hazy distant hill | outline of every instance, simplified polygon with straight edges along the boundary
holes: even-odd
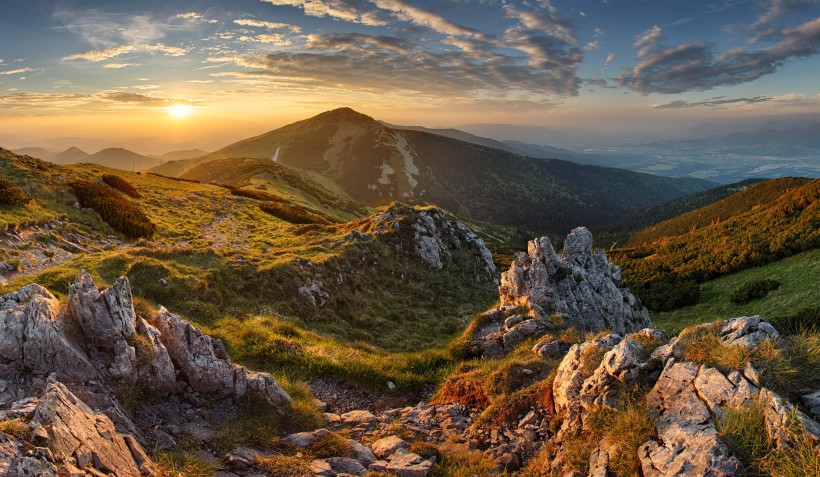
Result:
[[[141,155],[126,149],[118,148],[108,148],[91,155],[79,162],[89,162],[117,169],[141,171],[159,165],[162,161],[159,159]]]
[[[482,146],[426,132],[391,128],[367,116],[343,107],[228,146],[204,157],[190,161],[180,167],[179,176],[194,178],[189,173],[195,166],[210,167],[206,164],[214,159],[241,158],[276,159],[280,163],[315,173],[330,179],[354,199],[372,205],[398,200],[433,203],[466,217],[538,231],[562,233],[580,224],[593,225],[611,221],[627,212],[711,187],[707,181],[666,178],[622,170],[580,165],[566,161],[528,158],[516,153]]]
[[[76,147],[71,147],[51,158],[50,161],[59,164],[78,164],[76,163],[86,162],[90,155],[86,152]]]
[[[524,155],[537,158],[554,159],[559,159],[574,162],[581,164],[603,166],[601,164],[580,154],[578,154],[566,149],[545,145],[540,145],[532,144],[520,141],[506,140],[502,142]]]
[[[428,128],[420,126],[409,126],[395,125],[380,121],[384,125],[392,129],[405,130],[424,132],[459,140],[465,142],[519,154],[523,153],[521,150],[500,141],[475,135],[467,132],[452,128],[442,129],[432,128]]]
[[[19,155],[26,155],[49,161],[55,156],[59,154],[59,151],[55,151],[51,150],[41,147],[25,147],[11,151]]]
[[[188,150],[171,151],[158,157],[163,161],[176,161],[192,159],[200,157],[208,154],[208,152],[200,149],[192,149]]]

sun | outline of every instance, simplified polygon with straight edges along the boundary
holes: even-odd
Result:
[[[175,119],[181,119],[185,118],[189,116],[194,113],[194,108],[189,105],[179,104],[175,104],[166,108],[166,109],[171,116]]]

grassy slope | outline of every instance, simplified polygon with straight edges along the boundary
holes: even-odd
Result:
[[[235,358],[256,364],[274,373],[304,379],[314,376],[356,379],[366,384],[381,385],[389,378],[402,388],[436,380],[437,373],[450,362],[444,347],[477,313],[487,308],[497,299],[494,284],[480,279],[470,265],[434,270],[420,266],[417,261],[378,241],[362,243],[346,240],[350,226],[295,226],[260,211],[256,200],[234,196],[226,188],[119,171],[92,165],[54,166],[1,153],[0,173],[20,184],[35,200],[27,206],[0,209],[0,222],[40,222],[67,214],[75,223],[71,225],[90,238],[116,234],[91,211],[75,209],[70,189],[63,183],[76,179],[97,180],[104,173],[115,173],[134,185],[143,195],[137,202],[158,226],[154,239],[127,243],[121,248],[84,254],[33,277],[18,277],[0,289],[3,294],[33,281],[42,284],[64,299],[68,284],[80,268],[87,269],[100,287],[110,283],[121,275],[129,275],[135,294],[149,301],[151,307],[163,305],[226,340]],[[332,295],[331,303],[319,310],[309,306],[298,294],[296,259],[326,265],[323,288]],[[436,348],[427,355],[407,352]],[[290,340],[283,352],[276,347]],[[169,286],[160,285],[159,279],[167,279]]]
[[[705,208],[697,210],[666,223],[674,223],[674,233],[665,234],[659,239],[641,246],[610,251],[609,257],[622,266],[625,284],[635,284],[649,282],[665,275],[671,275],[681,279],[706,280],[751,267],[762,265],[799,252],[815,248],[820,244],[820,200],[820,180],[798,180],[786,179],[759,184],[768,195],[763,199],[755,199],[754,187]],[[726,218],[718,220],[724,210],[728,211]],[[776,185],[787,184],[785,189]]]
[[[760,315],[766,318],[791,314],[807,306],[816,306],[820,291],[820,249],[814,249],[768,265],[747,270],[710,281],[702,284],[700,301],[697,305],[669,312],[651,314],[651,319],[655,326],[671,333],[675,333],[690,325],[746,315]],[[781,282],[780,288],[772,292],[766,297],[741,305],[733,304],[728,297],[743,284],[760,279],[775,279]]]
[[[633,245],[647,244],[663,238],[684,235],[695,229],[703,228],[715,223],[739,216],[761,205],[765,206],[770,203],[774,202],[785,193],[790,190],[804,185],[809,179],[797,178],[780,178],[762,182],[735,193],[719,200],[712,200],[709,204],[688,212],[679,214],[675,217],[656,224],[634,233],[629,239],[627,245]],[[708,192],[695,195],[695,204],[699,201],[701,196],[708,200],[715,195]],[[727,188],[717,188],[716,193],[720,193]]]

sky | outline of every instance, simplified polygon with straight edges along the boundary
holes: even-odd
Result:
[[[101,147],[120,141],[141,145],[143,152],[158,152],[163,148],[194,146],[212,149],[336,107],[347,106],[391,123],[437,127],[476,123],[501,123],[620,130],[671,130],[704,121],[733,120],[757,116],[792,117],[820,114],[820,0],[555,0],[545,1],[481,0],[421,1],[398,0],[1,0],[0,11],[0,145],[11,148],[41,144],[61,148],[84,140],[87,147]]]

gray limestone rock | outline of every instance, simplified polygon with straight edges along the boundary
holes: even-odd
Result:
[[[507,272],[502,273],[500,291],[502,306],[524,306],[541,310],[546,314],[558,313],[562,316],[565,326],[573,326],[582,331],[599,331],[608,330],[622,335],[628,333],[651,327],[648,312],[628,290],[620,287],[604,252],[593,250],[591,233],[581,226],[570,233],[565,242],[563,256],[557,255],[548,237],[542,237],[529,242],[527,254],[519,253]]]
[[[58,379],[68,382],[81,383],[94,379],[97,375],[97,371],[84,352],[67,336],[63,327],[63,318],[60,313],[60,302],[41,285],[28,285],[17,291],[0,297],[0,379],[14,381],[36,377],[44,378],[55,372]]]
[[[227,354],[221,341],[210,337],[196,327],[165,309],[161,308],[156,320],[162,344],[167,348],[169,356],[184,379],[195,391],[220,397],[240,398],[251,393],[258,395],[275,405],[287,404],[291,401],[290,397],[273,378],[270,374],[251,371],[244,367],[233,364]]]

